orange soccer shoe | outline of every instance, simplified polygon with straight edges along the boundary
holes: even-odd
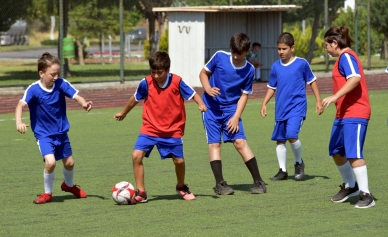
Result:
[[[33,203],[38,204],[44,204],[50,202],[52,202],[52,194],[44,193],[42,194],[37,195],[38,197],[37,199],[33,201]]]
[[[78,198],[86,198],[87,196],[87,194],[81,189],[79,185],[74,185],[71,187],[67,186],[65,182],[63,182],[61,186],[62,191],[69,192],[76,196]]]

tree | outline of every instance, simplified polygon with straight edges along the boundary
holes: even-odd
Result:
[[[0,0],[0,32],[5,32],[9,30],[12,25],[13,24],[18,20],[26,17],[27,9],[31,3],[29,0],[20,0],[16,2],[13,0]]]
[[[370,16],[371,24],[372,28],[376,30],[378,32],[384,35],[383,47],[381,48],[383,49],[382,56],[384,53],[384,59],[387,60],[388,58],[388,51],[387,46],[388,42],[388,10],[387,12],[388,6],[388,1],[386,0],[370,0],[370,10],[371,8]]]
[[[155,52],[156,51],[155,30],[155,20],[158,19],[156,14],[152,11],[152,8],[157,7],[166,7],[171,6],[173,0],[139,0],[136,4],[136,9],[148,20],[149,26],[149,34],[150,48],[150,52],[151,54]],[[159,15],[158,14],[159,18],[160,25],[164,22],[166,15]],[[158,32],[162,32],[161,28]],[[163,18],[161,20],[160,17],[161,17]]]

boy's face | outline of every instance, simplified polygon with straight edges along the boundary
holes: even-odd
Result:
[[[260,50],[260,46],[255,46],[254,48],[253,46],[253,51],[256,52],[258,52]]]
[[[241,54],[239,54],[232,52],[231,53],[233,64],[236,66],[241,66],[245,64],[246,58],[246,57],[249,53],[249,51],[245,52]]]
[[[294,45],[291,46],[291,47],[283,43],[279,43],[278,46],[278,54],[280,57],[282,61],[286,61],[292,57],[292,54],[294,50]]]
[[[48,88],[51,88],[57,79],[60,71],[60,65],[56,64],[53,64],[47,68],[45,72],[41,71],[39,71],[39,75],[43,84]]]
[[[160,83],[160,82],[164,83],[166,81],[168,73],[169,73],[169,70],[161,69],[151,69],[151,75],[153,79]]]

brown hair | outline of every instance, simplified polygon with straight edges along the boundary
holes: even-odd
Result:
[[[281,44],[282,43],[290,47],[292,47],[294,44],[294,38],[292,34],[288,32],[285,32],[283,33],[278,37],[277,44]]]
[[[56,64],[60,65],[60,63],[59,59],[47,52],[45,53],[43,53],[41,57],[38,60],[38,72],[40,71],[45,72],[47,68],[54,64]]]
[[[326,32],[324,36],[324,40],[330,44],[333,43],[334,40],[336,40],[340,49],[342,49],[348,47],[350,48],[353,41],[350,37],[349,34],[349,29],[345,26],[336,26],[332,27]]]
[[[169,56],[167,52],[162,51],[158,51],[156,52],[150,56],[149,61],[149,65],[151,69],[156,70],[160,69],[169,70],[170,68],[171,61]]]
[[[230,40],[230,49],[232,53],[235,53],[240,55],[250,50],[250,39],[246,34],[242,33],[237,33],[233,35]]]

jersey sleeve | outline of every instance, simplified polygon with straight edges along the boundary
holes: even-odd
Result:
[[[61,90],[65,93],[66,96],[72,99],[74,99],[76,95],[77,95],[79,91],[72,86],[67,80],[63,79],[61,80],[63,80],[61,84],[60,85]]]
[[[180,93],[182,97],[186,100],[189,100],[193,98],[196,93],[194,89],[183,80],[181,80],[179,85],[180,89]]]
[[[275,65],[276,61],[271,67],[270,72],[270,76],[269,81],[267,85],[267,87],[272,89],[276,90],[277,86],[277,76],[275,68]]]
[[[359,67],[362,65],[358,65],[357,61],[355,57],[347,53],[345,53],[340,56],[339,64],[338,65],[340,73],[347,79],[348,79],[355,76],[357,77],[361,77]]]
[[[25,104],[29,104],[31,100],[35,97],[35,93],[33,92],[35,92],[34,87],[33,88],[31,84],[25,91],[23,95],[20,100],[21,101],[25,103]]]
[[[211,58],[208,62],[204,67],[204,69],[208,72],[212,72],[210,73],[214,72],[215,69],[217,65],[219,54],[219,52],[216,52]]]
[[[305,79],[307,84],[310,84],[316,80],[317,78],[314,74],[308,62],[305,59],[305,64],[304,71]]]
[[[148,94],[148,89],[147,82],[145,78],[143,78],[140,82],[134,94],[135,100],[138,102],[143,99],[147,98]]]

